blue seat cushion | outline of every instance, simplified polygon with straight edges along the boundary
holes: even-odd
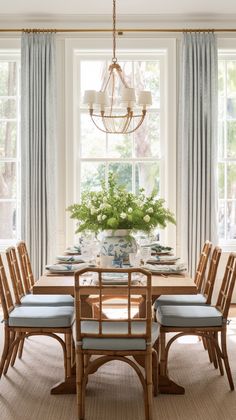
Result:
[[[21,300],[21,305],[26,306],[74,306],[74,299],[72,296],[68,295],[38,295],[28,294],[24,296],[23,296]]]
[[[9,326],[16,327],[51,327],[60,328],[69,327],[72,325],[74,318],[74,307],[70,306],[57,306],[53,307],[47,306],[18,306],[9,314],[9,318],[8,322]]]
[[[156,317],[157,321],[163,326],[178,327],[209,327],[222,326],[223,317],[221,312],[214,307],[206,305],[204,306],[178,306],[170,305],[168,306],[161,306],[157,308]]]
[[[206,303],[206,298],[204,295],[200,294],[195,294],[197,295],[163,295],[158,298],[154,303],[154,309],[156,310],[159,306],[166,305],[205,305]]]
[[[144,338],[140,338],[136,337],[132,338],[121,337],[117,338],[104,337],[100,338],[94,337],[84,337],[82,340],[82,348],[92,350],[115,350],[119,351],[126,350],[146,350],[146,342]],[[128,323],[124,321],[116,322],[103,322],[103,335],[116,334],[128,334]],[[95,334],[99,332],[99,323],[96,321],[81,321],[81,329],[82,333],[88,333]],[[145,334],[146,330],[146,322],[144,321],[136,322],[138,321],[132,321],[131,333],[136,334]],[[152,323],[152,344],[153,346],[159,335],[159,326],[157,323]],[[76,341],[76,328],[74,324],[73,328],[73,332],[75,343]]]

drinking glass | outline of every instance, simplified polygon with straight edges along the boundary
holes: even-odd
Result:
[[[141,252],[136,252],[138,253],[130,253],[129,256],[129,261],[131,266],[134,267],[140,267],[141,258],[140,253]]]
[[[141,246],[140,252],[141,258],[143,262],[144,267],[149,259],[150,259],[151,255],[151,247],[143,246],[142,248]]]

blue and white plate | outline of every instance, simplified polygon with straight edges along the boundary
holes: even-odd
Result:
[[[78,255],[64,255],[60,256],[57,256],[56,258],[58,262],[67,263],[82,263],[85,261]]]
[[[76,271],[82,268],[89,267],[94,267],[94,265],[86,263],[82,263],[80,264],[59,264],[47,265],[46,267],[46,271],[51,274],[72,274]]]
[[[183,272],[186,271],[186,265],[183,263],[177,263],[179,264],[170,265],[158,264],[160,265],[147,264],[142,268],[144,268],[150,271],[155,274],[155,273],[160,274],[164,273],[165,274],[178,274]]]

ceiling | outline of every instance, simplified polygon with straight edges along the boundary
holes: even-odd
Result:
[[[224,14],[236,14],[236,0],[161,0],[117,0],[117,15],[140,15],[181,14],[200,15],[205,14],[209,15]],[[112,0],[36,0],[9,0],[5,1],[1,1],[1,14],[39,15],[108,15],[112,13]]]

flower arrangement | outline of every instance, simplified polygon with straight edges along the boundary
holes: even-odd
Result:
[[[150,196],[145,196],[144,189],[140,189],[137,195],[127,191],[124,186],[118,185],[113,173],[109,173],[108,180],[108,186],[106,186],[105,181],[101,182],[101,191],[85,191],[82,195],[80,204],[73,204],[68,209],[71,213],[71,218],[78,220],[78,226],[76,233],[85,231],[89,231],[97,233],[104,230],[109,229],[115,230],[120,229],[130,229],[138,231],[142,231],[148,233],[156,227],[166,227],[168,222],[175,223],[175,219],[173,213],[164,206],[165,201],[162,199],[157,199],[155,190]]]

